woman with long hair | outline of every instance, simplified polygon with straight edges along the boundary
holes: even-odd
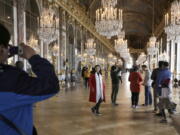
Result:
[[[130,88],[132,95],[131,99],[132,103],[132,108],[133,108],[135,109],[138,105],[139,98],[140,88],[141,85],[140,84],[142,81],[143,80],[141,75],[138,71],[138,67],[137,66],[133,66],[132,72],[130,74],[129,78],[130,84]]]
[[[92,70],[91,75],[89,79],[90,94],[89,99],[90,102],[95,102],[96,104],[95,106],[91,108],[92,113],[94,113],[96,115],[100,115],[101,113],[99,111],[100,104],[104,101],[105,101],[105,86],[102,79],[102,74],[100,65],[96,65],[93,69],[93,72]]]

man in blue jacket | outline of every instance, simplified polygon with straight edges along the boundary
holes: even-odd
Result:
[[[8,58],[9,52],[8,45],[10,38],[10,34],[4,26],[0,24],[0,115],[4,116],[17,126],[17,127],[23,131],[28,135],[33,135],[33,112],[32,105],[37,102],[47,99],[55,95],[59,90],[59,84],[58,79],[55,74],[53,66],[47,60],[42,58],[38,55],[35,52],[31,47],[21,44],[22,50],[23,48],[23,53],[20,57],[27,59],[31,65],[33,70],[37,77],[30,77],[27,73],[22,70],[12,66],[5,64]],[[4,121],[0,120],[0,135],[21,135],[18,133],[8,125]]]

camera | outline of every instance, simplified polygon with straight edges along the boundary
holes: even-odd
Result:
[[[9,45],[9,55],[10,57],[16,55],[22,55],[23,54],[23,50],[21,46],[15,46]]]

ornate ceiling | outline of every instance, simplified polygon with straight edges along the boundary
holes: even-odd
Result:
[[[148,40],[151,35],[152,31],[152,27],[153,9],[153,0],[118,0],[118,7],[123,8],[123,9],[124,29],[126,33],[126,38],[128,39],[128,43],[130,47],[137,48],[144,48],[146,45],[147,40]],[[160,23],[163,18],[164,15],[170,5],[170,3],[174,0],[154,0],[155,10],[155,27],[157,27]],[[92,21],[94,22],[95,20],[95,10],[101,6],[101,0],[79,0],[80,4],[84,7],[89,14]]]

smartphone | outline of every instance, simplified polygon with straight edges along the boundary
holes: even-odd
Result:
[[[20,55],[22,55],[23,54],[23,50],[21,46],[14,46],[10,45],[9,48],[9,56]]]

